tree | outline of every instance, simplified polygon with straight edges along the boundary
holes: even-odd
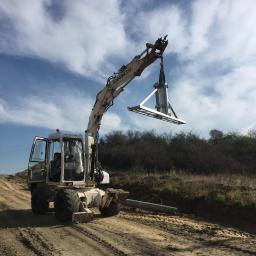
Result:
[[[211,130],[209,134],[210,134],[210,140],[214,142],[216,142],[222,138],[223,138],[223,132],[219,130],[215,129]]]

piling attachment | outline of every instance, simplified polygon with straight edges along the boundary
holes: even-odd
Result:
[[[174,110],[169,99],[168,92],[168,84],[166,83],[163,65],[163,58],[161,58],[160,68],[159,81],[154,85],[154,89],[139,105],[131,107],[128,107],[128,110],[140,114],[148,116],[168,122],[176,124],[183,124],[187,123],[183,120],[179,119]],[[145,103],[149,101],[149,99],[153,97],[155,95],[156,104],[155,109],[150,108],[146,106],[145,107]]]
[[[158,204],[146,202],[129,199],[127,199],[122,203],[125,205],[131,207],[138,208],[151,211],[166,213],[175,214],[178,210],[177,208],[169,206]]]

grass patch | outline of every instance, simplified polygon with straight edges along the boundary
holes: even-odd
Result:
[[[130,191],[130,198],[169,205],[178,207],[182,212],[194,213],[203,216],[217,218],[229,218],[230,220],[239,218],[239,220],[248,219],[255,221],[256,207],[256,176],[228,175],[223,174],[211,175],[206,175],[192,174],[181,172],[177,173],[175,172],[160,174],[150,174],[122,173],[112,173],[111,178],[111,185],[115,187],[120,187]]]
[[[144,192],[146,191],[155,194],[167,193],[172,194],[176,194],[182,197],[193,199],[205,197],[203,198],[208,201],[218,202],[227,205],[239,205],[245,206],[252,205],[256,207],[256,177],[245,177],[237,175],[228,176],[226,175],[210,175],[186,174],[182,173],[176,174],[153,174],[149,175],[145,174],[133,174],[113,173],[111,177],[112,185],[121,187],[131,189],[131,195],[143,197],[146,196]]]

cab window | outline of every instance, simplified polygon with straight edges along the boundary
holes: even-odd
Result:
[[[45,155],[46,145],[46,141],[44,140],[36,140],[36,142],[35,142],[33,151],[30,161],[33,162],[40,162],[45,161]]]

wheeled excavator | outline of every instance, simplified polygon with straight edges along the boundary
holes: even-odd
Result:
[[[165,80],[163,65],[163,54],[168,44],[166,36],[158,39],[154,44],[146,43],[146,49],[140,54],[135,56],[130,63],[121,67],[118,72],[108,78],[106,85],[97,95],[96,99],[89,118],[88,126],[85,132],[85,138],[81,135],[77,135],[64,133],[57,129],[55,133],[49,135],[48,138],[35,136],[29,158],[27,182],[31,193],[31,207],[34,214],[38,215],[47,213],[49,209],[49,204],[53,201],[55,214],[56,218],[60,221],[71,221],[80,222],[90,220],[93,216],[92,208],[98,208],[103,216],[112,216],[118,214],[120,204],[128,197],[128,192],[122,190],[110,188],[104,189],[99,188],[98,184],[109,184],[109,174],[103,170],[98,160],[98,145],[99,131],[102,118],[105,112],[113,105],[113,101],[136,76],[140,76],[144,70],[158,59],[160,59],[160,70],[159,81],[154,86],[154,91],[137,106],[127,108],[131,111],[176,124],[184,124],[185,122],[178,118],[171,105],[168,96],[167,84]],[[154,94],[156,98],[156,109],[151,109],[144,105]]]

